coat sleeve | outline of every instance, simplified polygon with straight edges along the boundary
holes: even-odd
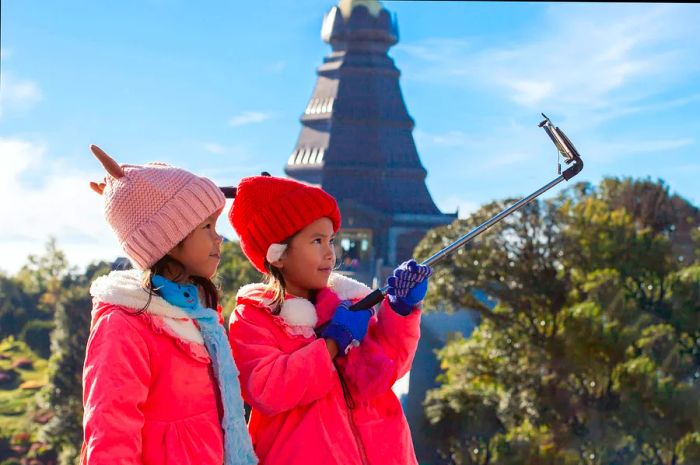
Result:
[[[151,377],[148,347],[138,331],[127,319],[132,318],[119,311],[114,311],[102,317],[95,325],[88,341],[83,373],[84,436],[83,457],[83,465],[119,464],[123,465],[142,464],[142,430],[144,423],[143,404],[146,400]]]
[[[313,402],[327,395],[337,381],[337,373],[323,339],[318,339],[290,353],[281,350],[272,329],[273,324],[260,316],[250,319],[246,317],[246,313],[258,312],[258,309],[250,307],[246,310],[246,304],[240,304],[235,309],[230,322],[229,337],[235,361],[240,373],[241,386],[246,402],[266,416],[272,416]]]
[[[420,336],[420,311],[416,309],[406,316],[401,316],[391,309],[387,297],[381,303],[378,311],[376,324],[371,325],[368,331],[368,337],[379,344],[387,356],[396,363],[397,373],[397,379],[402,377],[409,371],[414,358]]]

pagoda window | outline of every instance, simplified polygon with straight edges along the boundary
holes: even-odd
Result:
[[[372,231],[369,229],[342,229],[337,235],[335,240],[336,248],[336,254],[338,262],[338,270],[348,272],[367,272],[371,270],[372,250]]]
[[[307,106],[305,110],[305,114],[323,114],[332,112],[335,98],[334,100],[333,96],[328,98],[315,98],[311,99]]]

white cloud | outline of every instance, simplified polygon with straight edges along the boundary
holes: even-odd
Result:
[[[84,155],[86,168],[68,162],[68,158],[53,154],[44,142],[13,137],[0,137],[0,196],[0,217],[4,219],[0,224],[0,271],[14,274],[26,263],[29,254],[42,254],[50,236],[56,237],[59,248],[65,252],[70,263],[83,268],[91,262],[98,260],[111,261],[124,254],[103,215],[103,199],[89,188],[89,181],[100,181],[105,175],[97,161],[90,163],[92,159],[86,147]],[[252,163],[242,164],[198,171],[219,182],[219,185],[235,185],[242,177],[257,173],[261,168]],[[219,232],[232,240],[236,237],[226,217],[232,201],[228,201],[218,223]]]
[[[223,154],[227,151],[226,150],[222,145],[216,143],[208,142],[203,144],[203,147],[205,151],[215,154],[219,155]]]
[[[565,114],[567,119],[590,120],[592,125],[609,118],[611,112],[618,116],[637,111],[637,107],[653,98],[661,98],[673,83],[691,77],[699,71],[700,38],[696,31],[698,12],[697,5],[600,4],[590,5],[565,5],[550,6],[541,24],[536,25],[543,35],[532,35],[532,40],[512,40],[505,34],[503,44],[477,48],[472,41],[456,39],[430,39],[420,43],[403,45],[400,50],[413,58],[404,67],[404,76],[440,84],[490,90],[495,94],[525,108],[538,109],[543,106],[553,113]]]
[[[271,115],[268,113],[252,111],[248,111],[233,117],[229,120],[229,125],[236,127],[250,124],[254,124],[263,122],[270,119]]]
[[[42,93],[37,83],[33,81],[24,79],[17,79],[12,74],[4,72],[0,74],[0,118],[12,113],[22,113],[28,110],[42,100]]]
[[[401,58],[404,79],[414,79],[447,89],[462,88],[471,96],[475,91],[495,101],[493,108],[476,119],[465,118],[469,129],[457,130],[446,121],[447,130],[415,130],[416,143],[428,167],[433,156],[441,161],[430,170],[449,176],[466,176],[476,172],[494,172],[517,169],[518,177],[549,171],[555,164],[556,151],[545,135],[529,124],[536,113],[544,109],[566,133],[587,160],[602,166],[614,172],[621,170],[619,162],[630,161],[635,154],[655,163],[664,154],[698,146],[692,121],[670,127],[665,120],[657,133],[647,131],[635,134],[633,128],[607,125],[612,121],[637,115],[644,118],[670,111],[692,114],[700,99],[694,84],[700,74],[700,37],[697,33],[698,5],[601,4],[553,5],[547,7],[541,20],[527,27],[540,35],[503,32],[500,42],[479,42],[481,37],[442,39],[432,39],[396,47],[409,57]]]
[[[94,169],[82,169],[69,165],[62,159],[49,152],[46,146],[40,142],[0,136],[0,163],[4,168],[0,173],[0,198],[5,199],[0,204],[0,215],[3,219],[0,228],[0,270],[14,274],[26,261],[28,254],[43,254],[45,244],[50,236],[56,237],[59,248],[65,252],[71,264],[82,267],[92,261],[100,259],[111,260],[123,254],[102,213],[102,199],[88,187],[89,180],[101,180],[104,175],[96,162]]]
[[[427,165],[433,164],[431,171],[446,169],[453,175],[463,171],[471,173],[475,172],[492,171],[508,168],[523,168],[531,165],[552,162],[554,158],[544,158],[543,155],[557,153],[545,133],[534,124],[528,127],[513,121],[503,121],[495,131],[470,133],[454,130],[443,133],[431,133],[421,130],[415,130],[414,135],[422,157]],[[431,160],[431,154],[439,154],[442,164],[436,165]]]
[[[421,148],[421,155],[426,165],[434,164],[431,159],[434,154],[440,157],[441,164],[431,167],[431,173],[447,169],[446,173],[459,176],[467,173],[471,176],[475,173],[509,173],[521,176],[531,173],[555,173],[557,154],[555,147],[541,129],[511,123],[505,124],[496,132],[470,133],[455,131],[434,134],[418,130],[414,133],[417,145]],[[599,133],[585,135],[588,137],[572,137],[580,135],[579,131],[568,131],[568,128],[563,128],[585,160],[599,166],[608,165],[617,166],[638,156],[659,157],[682,148],[691,147],[698,141],[692,137],[660,137],[644,134],[637,136],[606,136]],[[562,170],[567,166],[560,159]]]
[[[668,152],[693,145],[696,141],[692,138],[688,137],[678,138],[661,138],[657,139],[640,137],[631,139],[595,139],[586,141],[578,148],[583,151],[582,156],[585,160],[592,161],[599,165],[605,163],[609,163],[613,162],[618,163],[627,157],[646,155],[657,156],[661,156],[664,152]]]

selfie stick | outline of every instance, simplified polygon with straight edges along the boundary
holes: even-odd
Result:
[[[546,115],[542,114],[545,119],[539,124],[549,136],[557,148],[560,155],[564,157],[566,164],[573,164],[555,179],[528,196],[520,200],[483,223],[433,255],[420,264],[431,266],[439,262],[456,250],[463,246],[508,216],[526,205],[545,192],[549,190],[563,181],[568,181],[579,173],[584,166],[580,155],[568,138],[558,127],[554,126]],[[364,298],[351,306],[349,310],[360,310],[370,308],[382,301],[386,293],[388,286],[375,290]]]

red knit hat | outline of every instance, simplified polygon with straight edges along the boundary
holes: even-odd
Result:
[[[318,187],[290,179],[262,175],[243,178],[238,185],[232,207],[228,216],[231,223],[240,240],[242,250],[256,269],[263,273],[267,273],[264,263],[267,252],[271,244],[280,243],[319,218],[328,217],[332,222],[335,233],[340,228],[341,216],[336,200],[329,194]]]

